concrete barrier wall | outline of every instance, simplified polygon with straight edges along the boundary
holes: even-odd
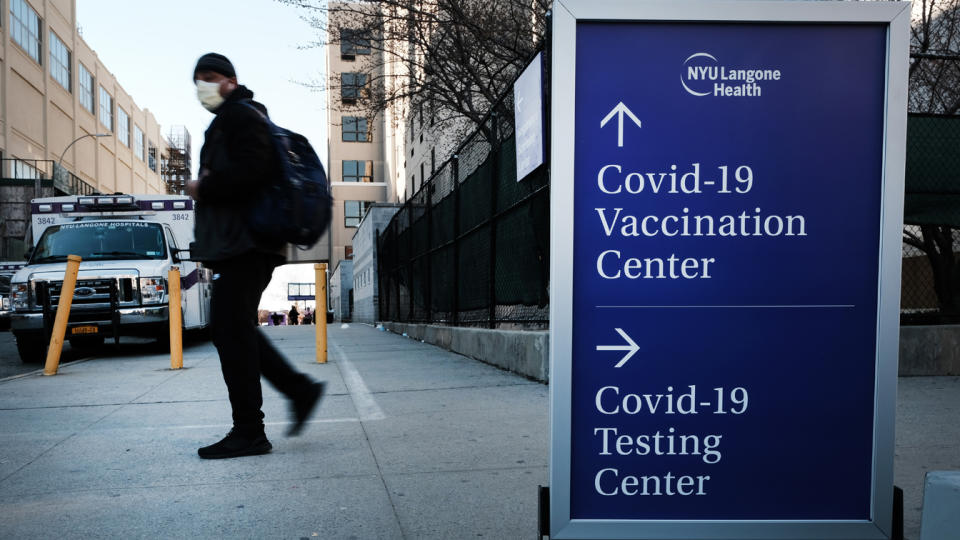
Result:
[[[549,381],[549,331],[513,331],[384,322],[385,328],[399,334],[405,333],[410,337],[502,368],[545,383]],[[942,325],[938,326],[901,326],[899,362],[899,376],[910,376],[960,375],[960,325]]]
[[[903,376],[960,375],[960,325],[939,325],[935,326],[901,326],[900,339],[899,374]]]
[[[549,331],[520,331],[498,330],[430,325],[383,322],[384,327],[392,332],[408,336],[516,373],[544,383],[548,382],[549,374]]]

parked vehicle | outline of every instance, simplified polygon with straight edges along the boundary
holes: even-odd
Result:
[[[11,326],[22,362],[43,362],[59,299],[69,254],[82,257],[65,335],[73,347],[100,345],[107,336],[118,340],[121,335],[152,336],[163,342],[169,337],[168,290],[167,276],[172,266],[179,265],[181,276],[181,308],[184,329],[200,329],[209,325],[209,304],[212,274],[210,270],[181,256],[193,241],[194,203],[189,197],[178,195],[115,195],[42,197],[32,201],[32,234],[36,241],[27,263],[11,279]]]
[[[11,288],[10,286],[11,278],[17,270],[23,267],[26,263],[22,261],[17,262],[9,261],[0,261],[0,329],[5,329],[9,326],[10,320],[10,294]]]

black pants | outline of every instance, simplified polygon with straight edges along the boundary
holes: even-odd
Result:
[[[219,353],[222,370],[231,403],[234,428],[242,434],[255,435],[263,433],[262,392],[260,380],[261,374],[279,391],[294,401],[304,396],[312,380],[295,370],[260,331],[257,321],[257,310],[261,295],[270,281],[274,268],[283,262],[282,256],[251,252],[245,255],[213,264],[212,268],[219,276],[214,280],[211,303],[211,317],[213,341]]]

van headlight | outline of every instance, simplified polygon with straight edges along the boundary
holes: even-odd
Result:
[[[28,294],[29,290],[27,283],[13,283],[11,290],[11,297],[10,295],[13,310],[25,310],[29,308]]]
[[[143,304],[158,304],[166,302],[167,283],[165,278],[159,277],[152,277],[148,278],[140,278],[140,285],[141,299]]]
[[[2,298],[2,310],[7,312],[10,308],[10,298],[5,296],[3,297]]]

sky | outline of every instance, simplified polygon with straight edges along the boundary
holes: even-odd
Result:
[[[208,52],[218,52],[228,57],[234,65],[239,81],[255,92],[255,99],[265,104],[273,121],[281,126],[306,136],[325,163],[327,158],[326,96],[300,83],[324,80],[325,50],[321,48],[303,48],[318,39],[316,31],[300,18],[302,11],[271,0],[167,0],[163,2],[92,0],[77,0],[77,21],[84,39],[139,107],[152,111],[166,136],[171,126],[185,125],[192,136],[193,173],[195,177],[204,131],[214,117],[198,103],[192,77],[197,58]]]
[[[326,96],[299,83],[323,80],[325,67],[325,49],[303,47],[318,39],[316,32],[300,18],[302,12],[271,0],[166,0],[162,2],[95,0],[77,0],[77,19],[83,38],[138,106],[151,111],[161,126],[161,132],[166,136],[171,126],[185,125],[192,136],[193,174],[195,178],[203,135],[213,116],[199,104],[192,80],[193,69],[198,58],[208,52],[217,52],[228,57],[234,65],[239,81],[255,92],[255,99],[265,104],[273,122],[307,137],[325,164],[327,157]],[[260,309],[289,310],[291,303],[286,300],[286,282],[313,282],[314,272],[312,263],[279,267],[260,302]]]

